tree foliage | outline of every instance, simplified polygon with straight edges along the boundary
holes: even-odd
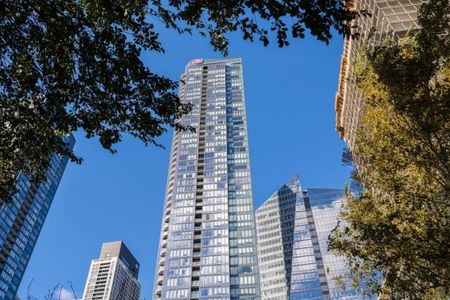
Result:
[[[357,87],[364,92],[366,103],[363,109],[361,126],[358,131],[353,155],[357,166],[356,177],[364,187],[364,192],[359,195],[348,194],[346,207],[341,213],[343,222],[335,229],[330,238],[330,248],[345,256],[349,264],[355,284],[369,293],[381,295],[381,299],[448,299],[450,293],[450,77],[450,3],[446,0],[433,0],[421,7],[419,19],[421,29],[411,33],[397,42],[387,42],[366,53],[355,66]]]
[[[319,40],[327,43],[332,36],[332,29],[342,34],[346,29],[344,22],[355,17],[358,13],[346,11],[341,0],[238,1],[154,0],[4,0],[0,6],[0,198],[7,201],[14,192],[15,177],[20,171],[30,176],[36,181],[41,180],[48,165],[51,152],[69,156],[72,161],[81,162],[81,158],[75,155],[62,141],[61,136],[70,134],[78,130],[84,131],[88,138],[97,137],[104,148],[114,152],[113,145],[120,141],[125,132],[149,144],[157,144],[156,139],[166,131],[167,126],[183,129],[176,121],[189,110],[191,106],[181,103],[175,92],[176,82],[154,73],[139,59],[142,51],[165,51],[154,26],[156,21],[181,33],[190,33],[195,30],[208,37],[215,49],[227,53],[227,32],[241,31],[244,39],[252,41],[256,38],[267,46],[273,33],[280,47],[288,45],[290,39],[304,38],[306,28]]]

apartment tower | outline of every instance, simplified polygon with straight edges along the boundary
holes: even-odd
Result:
[[[140,300],[140,285],[138,281],[139,263],[133,255],[122,241],[103,243],[101,250],[99,259],[93,260],[91,264],[82,300]]]
[[[351,32],[359,34],[359,38],[355,39],[348,37],[345,38],[340,70],[338,89],[335,100],[336,122],[336,129],[340,136],[347,144],[350,150],[353,151],[361,110],[364,104],[362,92],[356,88],[354,83],[353,63],[357,59],[360,52],[381,43],[384,39],[397,39],[403,36],[410,30],[418,27],[417,18],[418,9],[425,0],[346,0],[346,6],[351,10],[367,10],[371,15],[364,17],[360,17],[356,20],[352,21],[348,26],[354,26]]]
[[[254,219],[244,92],[242,62],[240,58],[233,59],[195,59],[188,63],[181,79],[179,95],[183,102],[193,104],[193,110],[180,120],[183,125],[196,127],[196,132],[184,131],[175,132],[173,138],[168,177],[154,287],[154,299],[260,299],[256,243],[256,236]]]
[[[23,174],[18,174],[16,182],[16,187],[18,191],[12,198],[11,203],[4,203],[0,198],[0,299],[5,300],[12,300],[16,298],[16,294],[38,238],[67,164],[69,158],[56,155],[52,155],[49,168],[45,174],[45,178],[40,184],[36,184],[27,176]],[[71,136],[64,139],[72,150],[75,142],[74,138]]]
[[[256,219],[261,289],[261,299],[268,300],[288,299],[292,300],[323,299],[365,299],[348,286],[346,290],[341,289],[334,279],[341,274],[345,281],[347,268],[344,259],[328,251],[328,236],[336,225],[344,196],[343,189],[325,189],[317,188],[301,189],[299,177],[295,176],[287,182],[265,201],[256,211]]]

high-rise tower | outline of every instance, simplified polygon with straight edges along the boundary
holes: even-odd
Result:
[[[173,138],[159,249],[155,278],[154,299],[256,299],[260,298],[252,192],[245,106],[242,64],[241,59],[195,59],[187,65],[181,81],[179,95],[183,102],[194,104],[193,110],[181,120],[183,125],[196,127],[196,132],[175,132]]]
[[[92,261],[82,300],[140,300],[140,285],[138,281],[139,263],[121,240],[115,242],[103,243],[99,259]]]
[[[341,63],[338,89],[335,101],[336,121],[336,129],[342,139],[346,142],[351,152],[353,150],[358,126],[360,118],[360,111],[364,104],[364,98],[361,92],[356,87],[354,83],[355,76],[353,70],[353,62],[357,57],[359,53],[374,45],[381,43],[385,38],[396,39],[405,35],[407,31],[418,27],[417,16],[417,12],[424,0],[401,0],[397,1],[383,0],[346,0],[346,5],[349,10],[366,10],[372,15],[364,17],[360,17],[353,21],[348,25],[353,27],[352,32],[361,35],[356,39],[347,36],[344,42],[344,46]]]
[[[68,157],[61,157],[57,155],[52,155],[49,168],[46,173],[45,179],[40,184],[36,184],[27,176],[20,174],[17,178],[16,186],[18,191],[12,198],[11,203],[6,203],[0,204],[0,299],[5,300],[10,300],[15,299],[16,294],[28,263],[48,212],[68,161]],[[73,148],[75,140],[72,136],[65,138],[69,147]]]
[[[291,277],[292,257],[292,250],[294,229],[295,211],[297,200],[301,198],[301,192],[299,178],[296,176],[287,182],[266,200],[256,211],[256,220],[258,247],[258,253],[260,277],[261,289],[261,298],[274,300],[279,299],[289,299]]]
[[[307,299],[366,299],[348,286],[346,290],[341,289],[335,280],[338,276],[342,276],[342,281],[346,281],[347,270],[344,259],[328,251],[328,236],[337,224],[339,211],[344,197],[343,189],[325,189],[313,188],[302,190],[298,175],[286,183],[256,210],[256,214],[261,290],[261,299],[268,300],[288,299],[292,300]]]

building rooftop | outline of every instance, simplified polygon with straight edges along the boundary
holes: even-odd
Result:
[[[131,272],[136,278],[138,277],[139,267],[139,263],[131,252],[126,246],[123,241],[116,241],[112,242],[103,243],[101,250],[99,259],[107,259],[115,257],[119,258],[128,268]]]

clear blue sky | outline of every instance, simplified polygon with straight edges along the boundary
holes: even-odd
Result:
[[[142,286],[142,298],[151,299],[153,281],[172,132],[170,131],[159,140],[167,149],[147,148],[137,140],[126,138],[117,148],[119,153],[114,156],[101,148],[96,140],[87,140],[77,133],[76,153],[84,157],[85,162],[80,166],[69,163],[36,246],[18,294],[26,299],[28,284],[34,279],[30,287],[31,294],[42,299],[58,283],[71,282],[81,299],[91,260],[97,258],[103,241],[123,240],[141,263],[139,278]],[[279,49],[275,43],[266,48],[258,43],[243,42],[239,35],[232,35],[231,40],[230,57],[242,57],[244,65],[244,79],[247,108],[252,174],[255,207],[259,206],[281,185],[295,173],[300,173],[303,187],[343,187],[349,176],[349,169],[340,165],[340,158],[343,146],[335,131],[334,97],[336,92],[342,44],[342,38],[338,36],[328,46],[311,38],[294,42],[288,48]],[[173,32],[162,31],[161,39],[166,49],[166,54],[144,53],[143,60],[153,71],[177,80],[188,61],[194,58],[221,58],[220,53],[214,52],[206,39],[194,36],[180,36]]]

